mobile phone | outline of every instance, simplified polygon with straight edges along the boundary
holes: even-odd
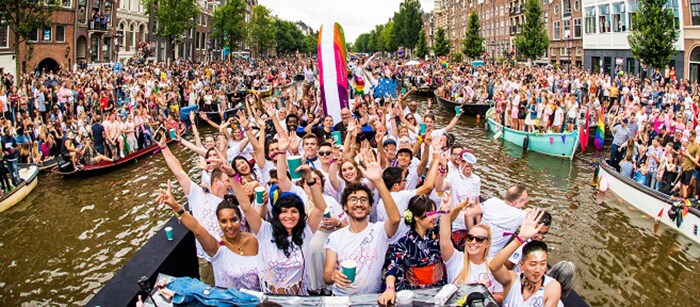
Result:
[[[154,135],[154,140],[155,138],[156,142],[160,143],[162,138],[163,137],[165,132],[165,128],[161,125],[156,131]]]

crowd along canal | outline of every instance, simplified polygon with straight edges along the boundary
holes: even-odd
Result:
[[[455,131],[458,142],[474,150],[479,160],[474,170],[482,178],[482,192],[485,197],[502,196],[506,188],[519,182],[528,188],[530,206],[539,206],[552,213],[554,221],[547,240],[551,246],[550,263],[565,259],[574,261],[578,267],[576,290],[593,306],[696,306],[700,300],[700,292],[695,282],[700,279],[700,247],[692,245],[689,240],[663,226],[655,233],[652,220],[610,194],[602,196],[589,184],[594,172],[592,146],[586,154],[577,156],[573,161],[547,157],[533,153],[525,153],[518,147],[494,139],[475,119],[463,117]],[[153,190],[164,186],[167,179],[174,179],[158,153],[110,174],[90,178],[65,180],[53,174],[41,174],[39,185],[23,202],[0,215],[0,305],[11,306],[28,303],[32,305],[83,305],[153,234],[172,215],[171,211],[153,204]],[[195,155],[176,145],[170,146],[197,183],[200,171],[194,168]],[[452,115],[443,110],[435,103],[433,107],[438,115],[437,123],[446,124]],[[180,200],[184,197],[180,189],[176,195]]]

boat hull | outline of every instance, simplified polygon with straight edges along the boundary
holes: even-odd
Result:
[[[679,232],[690,239],[695,243],[700,244],[700,237],[698,228],[700,227],[700,210],[693,208],[688,208],[688,213],[683,217],[683,221],[679,227],[675,221],[671,220],[668,214],[669,209],[673,206],[669,196],[641,185],[630,178],[626,178],[620,174],[604,160],[601,160],[599,164],[599,178],[606,181],[608,186],[608,190],[617,195],[625,201],[649,216],[655,218],[664,225]],[[661,211],[661,217],[658,216]]]
[[[476,117],[477,115],[484,116],[491,107],[491,105],[486,103],[470,103],[460,104],[456,102],[445,99],[433,92],[434,96],[440,105],[445,109],[451,112],[455,112],[455,107],[461,106],[462,114],[467,114],[465,115]]]
[[[39,168],[35,165],[28,165],[25,167],[20,169],[19,172],[20,177],[24,180],[21,184],[12,191],[8,192],[0,201],[0,213],[12,207],[18,203],[31,193],[38,183],[38,178]]]
[[[506,141],[522,147],[524,146],[526,136],[528,140],[528,146],[524,149],[551,156],[565,158],[572,158],[579,143],[578,134],[578,130],[568,133],[555,133],[541,134],[529,133],[504,127],[489,116],[494,111],[488,110],[488,128],[491,132],[496,133],[502,132],[502,138]]]

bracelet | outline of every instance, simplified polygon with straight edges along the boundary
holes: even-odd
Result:
[[[166,145],[164,145],[160,147],[160,149],[161,151],[168,148],[168,146]]]
[[[396,287],[392,286],[387,285],[386,288],[386,290],[395,290],[395,288]]]
[[[318,181],[314,179],[313,181],[307,181],[306,184],[310,187],[316,184],[317,182]]]
[[[183,214],[185,213],[185,209],[183,208],[181,208],[181,209],[175,212],[177,217],[179,217]]]
[[[332,164],[336,162],[338,160],[336,159],[332,159],[329,164]]]
[[[519,244],[520,245],[524,244],[525,242],[525,240],[524,240],[516,234],[515,237],[515,238]]]

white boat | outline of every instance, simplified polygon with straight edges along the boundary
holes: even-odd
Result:
[[[6,193],[0,199],[0,213],[14,206],[22,200],[37,186],[39,169],[36,165],[28,165],[25,167],[20,167],[18,172],[20,177],[23,181],[16,187],[13,190]]]
[[[609,191],[617,195],[625,201],[643,212],[650,217],[655,218],[660,222],[668,227],[681,233],[696,243],[700,244],[700,210],[690,207],[679,226],[677,220],[672,220],[669,215],[669,211],[677,201],[672,201],[671,197],[660,192],[639,184],[635,181],[622,175],[618,172],[602,158],[599,164],[599,178],[602,184],[607,184]]]

